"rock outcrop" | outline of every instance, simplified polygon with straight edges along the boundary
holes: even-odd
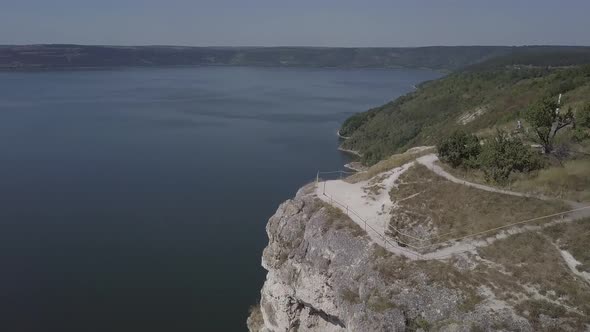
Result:
[[[300,189],[294,198],[283,203],[267,224],[269,243],[263,253],[262,264],[268,272],[261,294],[260,306],[255,316],[249,319],[250,331],[406,331],[427,330],[448,331],[503,330],[534,331],[534,327],[508,303],[496,297],[471,274],[474,264],[472,258],[460,256],[449,261],[411,261],[391,254],[372,242],[365,232],[340,211],[325,204],[315,196],[313,184]]]

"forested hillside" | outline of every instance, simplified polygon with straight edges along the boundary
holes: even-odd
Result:
[[[488,131],[493,128],[515,129],[518,120],[523,118],[523,113],[530,104],[546,96],[556,97],[561,93],[564,108],[581,106],[585,102],[590,100],[590,65],[590,53],[580,48],[559,52],[545,48],[523,52],[517,52],[506,56],[495,58],[459,71],[435,81],[426,82],[420,85],[417,90],[385,105],[355,115],[346,120],[341,129],[341,135],[351,137],[342,144],[345,148],[359,151],[363,156],[363,161],[368,164],[372,164],[392,154],[416,145],[434,145],[459,128],[475,133]]]
[[[399,67],[428,68],[440,70],[453,70],[497,56],[511,52],[513,47],[488,47],[484,46],[452,47],[388,48],[329,48],[307,47],[188,47],[166,46],[131,46],[127,47],[115,46],[53,45],[26,45],[24,46],[0,46],[0,70],[31,69],[56,69],[90,67],[153,66],[204,65],[287,66],[300,67]]]

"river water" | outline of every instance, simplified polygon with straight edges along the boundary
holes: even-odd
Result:
[[[281,202],[292,196],[299,187],[313,179],[317,170],[340,170],[348,158],[337,150],[336,128],[350,115],[384,103],[412,89],[413,84],[441,76],[434,71],[401,69],[306,69],[219,67],[128,69],[118,70],[0,73],[0,294],[1,330],[11,331],[244,331],[248,308],[258,300],[265,273],[259,264],[266,241],[265,224]]]

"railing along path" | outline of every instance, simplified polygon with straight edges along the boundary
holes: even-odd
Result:
[[[323,188],[322,195],[330,199],[330,204],[341,206],[346,212],[348,216],[354,216],[359,219],[363,223],[365,231],[368,235],[370,230],[379,237],[383,242],[383,246],[387,249],[388,246],[405,252],[413,255],[420,259],[424,259],[424,254],[418,251],[441,245],[459,241],[515,226],[531,222],[561,216],[563,218],[568,214],[588,209],[590,209],[590,205],[570,210],[528,219],[492,228],[482,231],[444,240],[432,243],[424,244],[425,242],[442,238],[449,235],[458,233],[458,230],[453,231],[438,235],[425,238],[421,238],[405,233],[390,225],[389,229],[400,236],[404,236],[415,241],[419,241],[421,245],[415,245],[399,239],[392,239],[397,244],[394,244],[388,239],[386,234],[377,230],[369,224],[367,219],[362,216],[346,204],[336,200],[333,196],[326,192],[326,181],[323,181]],[[317,186],[321,180],[320,175],[331,175],[338,174],[340,179],[347,175],[356,174],[356,172],[338,171],[322,172],[318,170],[315,181]],[[409,251],[407,248],[415,249]]]

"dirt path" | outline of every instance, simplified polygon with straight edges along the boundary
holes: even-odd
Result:
[[[405,256],[411,259],[417,259],[420,255],[406,248],[398,246],[393,240],[389,240],[384,234],[391,218],[391,212],[395,204],[390,200],[389,193],[399,176],[412,166],[415,162],[411,162],[402,166],[380,174],[370,180],[353,183],[349,183],[342,180],[331,180],[319,182],[316,188],[316,194],[318,198],[331,205],[339,209],[346,214],[356,223],[367,232],[373,241],[395,254]]]
[[[530,195],[525,193],[515,192],[501,189],[490,186],[469,182],[458,178],[449,173],[439,166],[434,163],[440,159],[434,154],[429,154],[424,156],[423,156],[416,159],[417,162],[425,166],[430,170],[436,174],[450,181],[455,183],[464,185],[486,191],[521,197],[526,197],[537,198],[547,200],[547,197]]]
[[[356,183],[350,183],[340,180],[330,180],[317,183],[316,190],[317,197],[339,209],[346,214],[356,223],[365,230],[372,240],[390,252],[414,260],[420,259],[433,260],[445,259],[455,254],[476,250],[477,248],[489,245],[497,240],[516,234],[542,229],[544,226],[520,225],[506,228],[491,236],[478,239],[466,238],[451,245],[425,254],[421,254],[407,247],[402,247],[394,240],[385,235],[393,211],[396,203],[390,200],[389,192],[396,184],[397,179],[406,171],[417,162],[425,166],[435,173],[452,182],[491,192],[521,197],[529,197],[548,200],[552,198],[535,196],[470,182],[457,178],[434,163],[439,159],[435,154],[429,154],[386,172],[377,175],[369,180]],[[545,227],[556,223],[567,222],[584,218],[590,217],[590,208],[581,203],[568,202],[575,209],[581,209],[574,213],[564,214],[560,220],[547,223]]]
[[[435,163],[435,162],[439,160],[435,154],[430,154],[417,158],[416,162],[420,163],[436,174],[452,182],[491,192],[521,197],[535,198],[542,200],[557,200],[556,198],[540,195],[535,195],[519,192],[505,190],[494,187],[467,181],[456,177],[446,171]],[[590,209],[582,209],[584,210],[577,211],[571,214],[572,219],[576,220],[590,217]],[[589,204],[587,203],[583,203],[567,200],[561,200],[569,205],[574,209],[581,208]]]

